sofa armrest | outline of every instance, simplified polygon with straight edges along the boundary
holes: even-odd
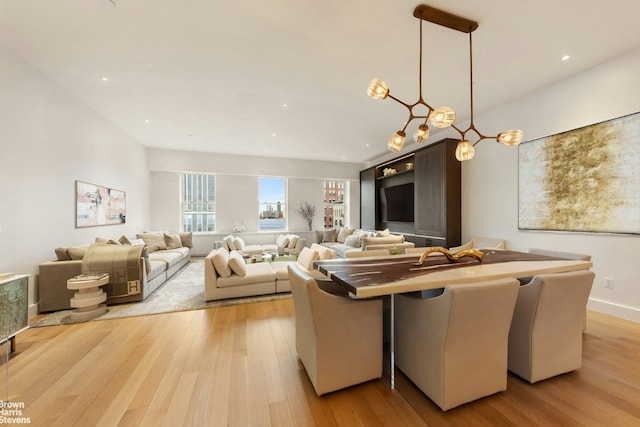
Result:
[[[70,304],[70,300],[74,295],[76,291],[67,289],[67,280],[81,274],[82,260],[69,260],[67,261],[50,261],[39,264],[38,286],[39,312],[57,311],[71,308]]]

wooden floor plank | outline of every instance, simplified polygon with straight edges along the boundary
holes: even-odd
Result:
[[[640,325],[598,313],[588,312],[588,328],[584,335],[583,366],[580,370],[531,385],[510,373],[506,391],[445,412],[441,411],[399,371],[396,377],[397,390],[390,390],[384,381],[376,380],[320,397],[316,395],[295,350],[294,306],[291,299],[215,308],[203,310],[31,329],[17,336],[17,353],[1,368],[8,373],[8,399],[26,404],[23,413],[36,426],[104,425],[109,426],[246,426],[475,426],[632,426],[640,423]]]

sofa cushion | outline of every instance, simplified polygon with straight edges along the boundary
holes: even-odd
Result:
[[[336,240],[337,234],[335,229],[328,229],[330,230],[325,230],[323,233],[322,239],[322,243],[331,242],[336,242]]]
[[[379,237],[364,237],[362,240],[361,246],[365,248],[370,245],[393,244],[398,244],[404,242],[404,235],[399,236]]]
[[[338,234],[336,238],[336,242],[341,243],[345,243],[346,238],[354,233],[355,229],[353,228],[342,228]]]
[[[153,252],[159,250],[163,250],[167,248],[164,238],[163,233],[142,233],[135,236],[139,239],[142,239],[145,243],[149,252]]]
[[[390,234],[390,231],[387,227],[387,229],[380,231],[376,232],[375,237],[388,237],[392,234]]]
[[[84,257],[88,248],[89,247],[72,247],[67,249],[67,251],[71,260],[82,260]]]
[[[345,239],[345,245],[348,246],[355,248],[361,247],[361,240],[362,238],[360,234],[352,234]]]
[[[68,252],[68,249],[63,247],[59,247],[54,249],[54,251],[56,255],[56,259],[59,261],[64,261],[71,260],[71,258]]]
[[[289,237],[288,237],[285,235],[279,235],[276,240],[276,244],[278,247],[285,248],[289,243]]]
[[[179,235],[182,243],[182,247],[193,248],[193,237],[192,232],[181,232],[183,233],[179,233]]]
[[[220,277],[224,277],[223,278],[231,276],[231,271],[228,265],[229,253],[225,248],[221,248],[216,251],[216,253],[212,256],[211,260],[215,269]]]
[[[217,286],[221,288],[226,287],[248,285],[253,285],[257,283],[262,283],[275,282],[276,278],[276,274],[270,263],[266,262],[260,262],[262,263],[257,263],[246,265],[247,273],[245,276],[239,276],[235,274],[231,275],[228,277],[220,277],[217,281]]]
[[[233,243],[235,247],[235,250],[240,251],[242,251],[246,245],[243,239],[239,237],[234,237],[233,239]]]
[[[178,233],[177,233],[168,232],[163,234],[163,236],[166,246],[167,249],[172,249],[179,248],[183,246],[181,240],[181,239]]]
[[[130,240],[127,236],[123,235],[117,240],[123,245],[131,245],[131,241]]]
[[[303,248],[298,256],[297,261],[304,267],[308,270],[313,270],[313,262],[319,259],[319,255],[318,252],[309,248]]]
[[[323,260],[334,259],[336,255],[336,252],[328,247],[315,243],[313,243],[310,248],[313,251],[317,251],[318,253],[318,258],[319,260]]]
[[[288,237],[288,242],[287,247],[288,249],[292,249],[296,248],[297,245],[300,238],[299,236],[291,234],[291,235],[286,236]]]
[[[228,263],[229,268],[231,269],[232,273],[242,277],[246,276],[247,272],[246,264],[240,253],[236,252],[231,252],[229,256]]]
[[[160,261],[164,262],[167,266],[166,268],[168,269],[179,263],[184,258],[183,254],[176,250],[165,250],[161,251],[156,251],[149,254],[150,260],[156,261]]]
[[[149,266],[146,272],[147,274],[147,281],[152,280],[162,273],[166,271],[166,263],[162,261],[156,260],[150,260],[148,264]]]

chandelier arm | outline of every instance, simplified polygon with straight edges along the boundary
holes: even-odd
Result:
[[[406,103],[393,96],[390,94],[388,94],[387,97],[403,105],[408,109],[411,110],[412,105]]]
[[[422,19],[419,19],[419,33],[420,37],[419,42],[419,96],[421,101],[423,100],[422,77],[423,55],[422,51],[423,37],[423,27],[422,23],[423,23]]]
[[[474,128],[474,107],[473,86],[474,86],[473,81],[473,65],[472,42],[472,32],[469,32],[469,53],[470,75],[470,122],[471,128]]]

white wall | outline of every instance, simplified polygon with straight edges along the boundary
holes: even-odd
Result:
[[[359,227],[359,171],[364,168],[363,164],[284,159],[276,158],[178,151],[174,150],[148,149],[148,164],[151,171],[151,229],[176,230],[180,229],[179,178],[181,172],[211,173],[216,174],[216,232],[194,236],[194,255],[205,255],[213,248],[214,242],[224,235],[231,233],[234,222],[242,221],[246,227],[244,238],[249,243],[274,243],[277,233],[259,232],[258,213],[258,176],[287,177],[287,201],[286,212],[288,231],[301,235],[308,231],[307,223],[296,211],[302,201],[316,205],[316,214],[313,221],[313,230],[322,230],[324,213],[323,204],[323,179],[341,179],[349,181],[348,190],[350,203],[348,209],[348,226]]]
[[[475,235],[500,237],[507,239],[509,249],[526,251],[530,246],[592,254],[596,277],[589,304],[589,308],[640,322],[640,290],[638,283],[640,270],[634,258],[640,248],[640,236],[569,233],[518,230],[518,150],[489,141],[483,141],[477,146],[475,158],[462,165],[462,208],[463,240]],[[525,141],[534,139],[640,111],[640,49],[628,54],[549,86],[484,115],[476,117],[476,126],[488,132],[514,127],[524,129]],[[604,277],[614,278],[614,289],[604,289]]]
[[[97,236],[114,237],[134,233],[148,223],[149,185],[145,151],[140,144],[69,95],[57,85],[41,75],[32,67],[0,45],[0,201],[0,272],[27,273],[31,275],[29,289],[30,315],[35,315],[37,308],[36,278],[39,263],[54,259],[54,247],[87,244]],[[75,229],[75,179],[127,191],[127,224]]]

